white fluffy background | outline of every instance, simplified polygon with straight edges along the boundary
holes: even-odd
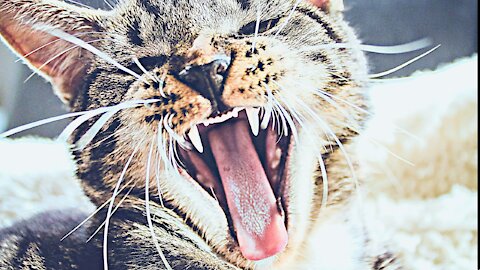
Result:
[[[477,269],[478,241],[477,129],[477,55],[443,67],[436,71],[420,72],[408,79],[389,80],[374,85],[371,91],[372,103],[376,112],[362,138],[358,151],[364,165],[360,176],[368,182],[363,185],[368,192],[364,197],[365,217],[373,237],[387,240],[393,248],[403,256],[407,269],[429,269],[448,270]],[[66,146],[49,140],[26,138],[17,140],[0,140],[0,227],[9,226],[15,221],[46,210],[75,207],[91,212],[94,208],[83,195],[74,177],[75,167]],[[407,130],[415,136],[407,135],[400,130]]]

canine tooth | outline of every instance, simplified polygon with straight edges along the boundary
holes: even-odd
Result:
[[[197,150],[201,153],[203,153],[203,146],[199,132],[197,127],[196,125],[192,127],[188,134],[189,137],[192,143]]]
[[[259,125],[260,127],[259,113],[260,109],[258,108],[247,108],[246,111],[247,117],[251,127],[252,132],[256,137],[259,133]]]
[[[271,117],[271,113],[268,113],[268,111],[265,111],[265,114],[262,120],[261,126],[262,130],[265,130],[267,128]]]

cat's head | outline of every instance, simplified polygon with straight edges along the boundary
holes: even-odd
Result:
[[[175,210],[220,255],[238,266],[253,266],[255,261],[273,256],[271,264],[293,259],[307,240],[309,231],[315,223],[321,222],[322,214],[347,200],[355,186],[350,173],[350,161],[334,151],[354,137],[364,117],[362,111],[365,104],[362,91],[366,76],[365,62],[354,34],[341,17],[342,1],[246,0],[199,1],[187,0],[125,0],[112,11],[101,11],[75,7],[62,2],[42,0],[0,0],[0,32],[7,43],[32,67],[52,82],[58,95],[75,111],[98,110],[85,116],[86,122],[76,128],[71,140],[83,149],[76,151],[79,176],[89,197],[98,204],[105,202],[119,183],[120,197],[134,186],[132,195],[143,199],[147,181],[152,200],[160,204],[159,193],[166,206]]]

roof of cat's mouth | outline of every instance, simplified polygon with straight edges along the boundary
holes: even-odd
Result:
[[[273,123],[262,128],[260,121],[260,109],[238,107],[213,118],[209,118],[192,128],[188,133],[188,140],[192,145],[192,149],[180,149],[180,158],[187,173],[205,189],[209,194],[215,198],[223,209],[229,222],[233,236],[238,242],[241,252],[246,259],[253,260],[261,260],[275,255],[284,250],[288,241],[287,226],[281,191],[284,177],[290,142],[290,136],[278,136]]]

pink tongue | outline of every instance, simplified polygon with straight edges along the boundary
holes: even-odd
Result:
[[[277,207],[277,202],[250,136],[250,130],[247,121],[235,121],[237,122],[222,125],[215,129],[211,130],[208,136],[211,148],[216,161],[221,179],[225,192],[230,213],[237,236],[241,252],[246,259],[253,260],[261,260],[275,255],[284,250],[288,240],[287,232],[283,218]]]

